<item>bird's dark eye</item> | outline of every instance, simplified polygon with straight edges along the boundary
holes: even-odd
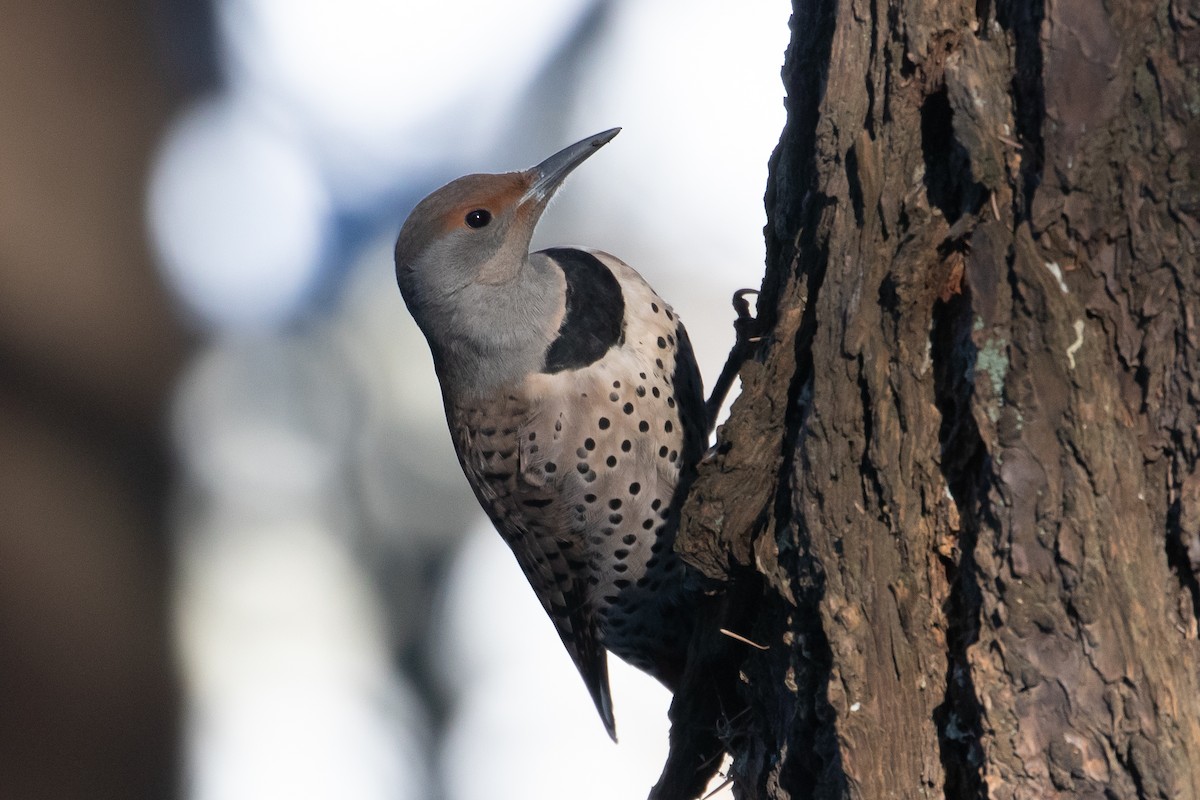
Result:
[[[465,221],[468,226],[474,229],[478,229],[484,227],[490,223],[492,216],[490,212],[485,209],[477,209],[469,212],[465,217]]]

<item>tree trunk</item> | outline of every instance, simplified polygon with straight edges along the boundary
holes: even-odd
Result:
[[[784,76],[789,114],[768,185],[768,265],[758,309],[765,335],[758,357],[742,368],[743,391],[686,504],[678,548],[702,571],[755,600],[737,633],[769,649],[738,644],[737,709],[728,709],[719,731],[735,759],[731,777],[744,798],[1200,798],[1200,414],[1200,5],[1177,0],[1166,3],[796,0]]]

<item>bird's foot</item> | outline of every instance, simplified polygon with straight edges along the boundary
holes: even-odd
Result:
[[[744,288],[736,291],[733,296],[732,303],[737,316],[734,322],[735,342],[706,404],[708,431],[711,434],[716,425],[717,416],[742,365],[757,352],[765,338],[766,333],[761,322],[757,316],[751,314],[749,301],[745,298],[750,294],[759,295],[759,290]]]

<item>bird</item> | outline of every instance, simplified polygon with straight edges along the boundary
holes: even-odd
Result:
[[[700,373],[687,333],[676,312],[632,267],[601,249],[558,247],[529,252],[534,229],[565,178],[621,131],[613,128],[572,144],[525,171],[461,176],[419,201],[402,226],[395,247],[396,278],[405,304],[428,342],[440,386],[448,426],[460,465],[480,504],[511,550],[581,676],[610,738],[617,740],[606,656],[609,652],[652,675],[672,691],[680,681],[693,625],[694,587],[674,546],[680,506],[706,447],[709,432]]]

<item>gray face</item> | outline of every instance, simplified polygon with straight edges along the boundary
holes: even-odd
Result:
[[[420,202],[403,225],[395,250],[397,280],[406,304],[430,344],[444,393],[489,392],[539,370],[565,310],[565,278],[546,258],[529,258],[528,248],[534,229],[549,200],[568,174],[620,131],[612,129],[564,148],[537,166],[519,173],[469,175],[451,182]]]
[[[509,240],[515,218],[514,209],[529,183],[518,174],[502,175],[469,175],[456,180],[428,196],[415,207],[400,232],[395,251],[397,280],[406,304],[419,321],[425,309],[444,305],[465,286],[480,280],[482,270],[503,251],[513,249]]]
[[[541,261],[528,259],[528,245],[546,198],[527,196],[534,177],[526,172],[499,175],[470,175],[452,182],[418,204],[402,228],[396,247],[397,278],[404,300],[430,344],[444,388],[457,390],[484,385],[492,387],[536,370],[562,313],[563,279]]]

